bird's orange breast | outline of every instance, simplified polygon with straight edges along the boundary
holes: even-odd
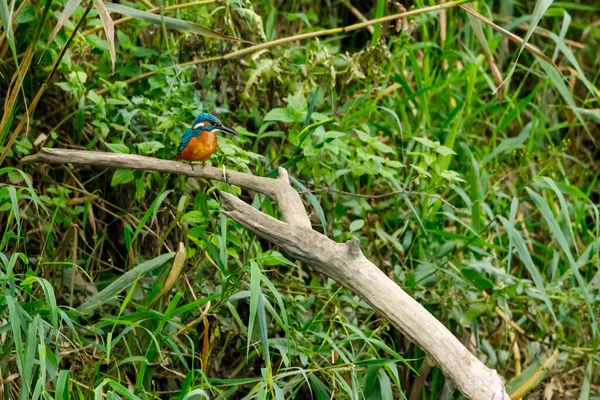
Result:
[[[213,132],[207,131],[203,131],[199,136],[193,137],[182,151],[177,155],[176,159],[190,161],[206,161],[214,152],[217,146],[217,137]]]

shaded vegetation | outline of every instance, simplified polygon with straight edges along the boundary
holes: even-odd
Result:
[[[366,255],[506,379],[512,398],[598,398],[600,394],[600,280],[599,149],[600,6],[591,2],[478,2],[466,5],[478,13],[452,6],[346,31],[321,32],[433,5],[429,2],[271,1],[122,2],[124,6],[154,14],[155,18],[100,2],[38,2],[0,0],[3,35],[0,39],[0,91],[5,108],[1,125],[0,241],[0,373],[3,398],[143,398],[369,398],[460,398],[422,353],[354,294],[282,254],[222,215],[216,189],[234,193],[277,218],[278,210],[268,198],[221,183],[153,173],[48,165],[22,166],[19,159],[43,147],[92,149],[173,159],[182,133],[199,112],[212,112],[241,136],[219,138],[219,147],[209,163],[262,176],[275,176],[278,166],[287,167],[311,214],[313,226],[338,242],[357,236]],[[312,32],[315,38],[297,38],[245,52],[249,42],[262,43]],[[517,43],[485,22],[482,16],[517,35]]]

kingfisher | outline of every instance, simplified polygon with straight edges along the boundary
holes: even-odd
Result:
[[[236,135],[238,134],[232,129],[224,126],[218,118],[211,114],[207,113],[200,113],[193,122],[192,127],[187,129],[183,132],[176,157],[176,160],[184,160],[189,162],[196,161],[201,161],[203,166],[206,160],[208,160],[215,150],[217,146],[217,138],[214,131],[220,131]]]

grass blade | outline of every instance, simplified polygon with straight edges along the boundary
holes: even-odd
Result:
[[[70,378],[68,370],[61,370],[58,375],[56,386],[55,397],[56,400],[70,400]]]
[[[517,55],[509,72],[502,83],[503,84],[507,82],[510,78],[514,72],[516,68],[517,62],[522,52],[534,31],[538,25],[541,19],[546,11],[552,3],[552,0],[537,0],[532,16],[532,19],[529,25],[529,27],[523,40],[523,42],[519,48]]]
[[[589,311],[592,329],[594,333],[594,338],[598,339],[598,323],[596,319],[590,296],[585,282],[579,271],[577,264],[570,250],[568,242],[557,222],[547,202],[538,194],[529,188],[526,188],[528,193],[532,198],[538,209],[548,224],[551,232],[559,244],[568,260],[568,264],[576,279]]]
[[[536,360],[518,376],[509,382],[506,387],[506,390],[512,400],[521,398],[538,385],[547,375],[557,360],[559,355],[559,352],[557,348],[550,357],[543,356]]]
[[[103,290],[86,301],[85,303],[78,307],[78,311],[82,313],[89,313],[112,299],[128,287],[142,275],[152,271],[157,268],[163,265],[175,256],[175,253],[167,253],[145,262],[122,275]]]
[[[527,248],[525,241],[521,235],[510,222],[500,215],[498,218],[502,223],[520,258],[529,272],[533,280],[536,287],[540,293],[550,312],[557,324],[560,324],[554,312],[552,303],[545,289],[544,281],[539,271],[535,265]]]
[[[190,33],[198,34],[204,36],[220,39],[250,43],[244,40],[221,34],[212,30],[190,22],[168,17],[163,17],[144,11],[114,3],[104,3],[104,5],[109,11],[121,14],[130,17],[142,20],[159,25],[163,24],[168,28]]]

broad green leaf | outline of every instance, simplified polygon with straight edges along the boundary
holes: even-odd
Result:
[[[142,154],[152,154],[161,149],[165,147],[163,144],[157,141],[145,141],[147,142],[136,143],[136,145],[139,149]]]
[[[293,110],[299,113],[307,110],[308,104],[305,97],[301,92],[297,92],[296,94],[288,96],[288,106]]]
[[[440,146],[436,148],[436,152],[442,155],[443,156],[454,155],[458,154],[448,147],[441,145]]]
[[[429,139],[420,137],[413,137],[414,140],[424,145],[429,148],[433,148],[435,145],[435,143]]]
[[[276,108],[271,110],[270,110],[264,118],[264,122],[270,121],[274,121],[290,123],[296,122],[296,118],[293,111],[287,108]]]
[[[350,232],[354,232],[359,230],[362,229],[365,224],[364,220],[360,219],[358,219],[351,222],[349,229]]]
[[[118,185],[123,184],[130,182],[134,179],[134,175],[132,171],[128,170],[119,169],[114,172],[111,182],[111,186],[113,186],[113,187]]]
[[[465,180],[461,178],[459,174],[455,171],[452,171],[449,170],[445,171],[441,171],[440,176],[450,182],[466,182]]]
[[[207,220],[205,216],[202,212],[203,211],[196,210],[195,210],[185,213],[181,219],[182,224],[183,223],[188,222],[195,224],[201,224],[205,222]]]
[[[129,149],[126,145],[118,143],[106,143],[106,145],[112,152],[124,154],[129,154]]]

